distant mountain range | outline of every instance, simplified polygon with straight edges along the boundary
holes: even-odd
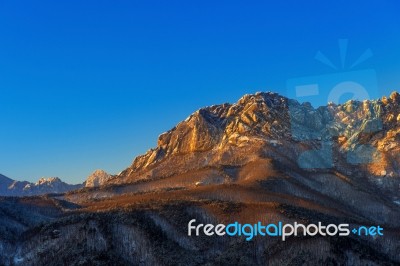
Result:
[[[3,175],[0,175],[0,196],[29,196],[45,194],[54,193],[64,193],[73,190],[78,189],[83,187],[83,184],[71,185],[66,183],[56,177],[44,178],[39,179],[36,183],[33,183],[25,181],[16,181],[9,178]]]
[[[0,196],[15,196],[19,197],[24,196],[28,196],[41,195],[55,193],[63,193],[79,189],[85,187],[97,187],[102,185],[106,183],[112,176],[102,170],[96,170],[91,174],[83,184],[79,184],[73,185],[66,183],[57,177],[43,178],[39,179],[37,182],[33,183],[26,181],[16,181],[10,178],[0,174]]]

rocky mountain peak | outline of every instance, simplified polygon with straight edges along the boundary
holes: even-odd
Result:
[[[374,100],[355,101],[351,100],[343,104],[329,103],[325,106],[315,108],[309,103],[300,103],[296,100],[290,99],[273,92],[260,92],[245,95],[233,104],[226,103],[202,108],[192,114],[173,128],[159,136],[157,147],[136,158],[131,166],[119,174],[117,179],[111,182],[124,182],[128,180],[160,176],[162,171],[166,173],[164,165],[161,171],[157,165],[172,158],[180,158],[184,161],[206,154],[214,158],[214,164],[220,164],[225,155],[235,149],[241,149],[241,159],[224,163],[236,164],[245,158],[251,158],[258,153],[269,153],[272,148],[278,145],[283,153],[291,157],[292,161],[297,161],[302,151],[323,145],[328,145],[330,149],[336,150],[345,158],[357,157],[353,163],[368,160],[357,158],[366,154],[365,149],[375,150],[371,157],[381,158],[376,163],[367,165],[372,173],[378,176],[385,172],[397,176],[395,169],[397,165],[394,152],[397,148],[397,137],[400,131],[400,95],[396,92],[391,93],[390,97]],[[205,159],[205,164],[210,164],[210,159]],[[170,173],[175,173],[173,169],[169,169]],[[232,159],[232,154],[226,157]],[[248,149],[245,153],[244,148]]]
[[[96,187],[100,186],[104,184],[110,179],[112,178],[112,176],[103,170],[99,169],[97,170],[96,170],[90,175],[88,177],[85,183],[85,187]]]
[[[46,185],[44,184],[49,185],[57,183],[64,183],[57,177],[53,177],[45,178],[47,177],[43,177],[39,179],[35,184],[37,186],[44,185]]]
[[[219,105],[215,105],[203,108],[195,112],[171,130],[160,135],[158,141],[158,145],[155,149],[151,149],[146,155],[136,158],[132,167],[134,169],[140,169],[153,164],[163,158],[173,155],[208,151],[220,147],[240,142],[244,137],[253,136],[268,137],[275,139],[289,137],[290,133],[288,109],[289,101],[287,98],[273,92],[257,92],[259,93],[245,95],[234,104],[227,103]],[[296,106],[306,109],[310,107],[295,102]]]

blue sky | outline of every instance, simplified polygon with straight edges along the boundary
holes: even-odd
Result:
[[[400,5],[395,1],[337,1],[330,3],[289,1],[279,4],[273,4],[266,1],[117,1],[19,1],[0,1],[0,172],[14,179],[34,181],[43,176],[57,176],[71,183],[81,182],[94,170],[100,168],[112,173],[117,173],[127,167],[136,156],[155,146],[159,134],[169,129],[200,107],[227,102],[236,102],[243,94],[271,90],[287,95],[286,83],[293,78],[315,76],[349,70],[348,68],[335,70],[313,59],[317,51],[322,51],[335,65],[341,65],[337,39],[348,39],[347,66],[354,61],[368,48],[373,52],[373,57],[351,70],[373,69],[376,73],[378,94],[383,96],[393,90],[400,90]]]

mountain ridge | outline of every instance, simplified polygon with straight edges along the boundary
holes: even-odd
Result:
[[[170,158],[182,156],[186,154],[199,154],[226,153],[228,149],[250,146],[255,143],[270,147],[283,147],[292,160],[297,162],[301,167],[306,169],[319,168],[334,168],[334,154],[338,153],[336,157],[347,156],[347,163],[357,167],[361,165],[368,166],[366,170],[374,176],[381,179],[387,176],[394,177],[395,181],[386,179],[385,187],[400,185],[399,180],[399,172],[395,170],[400,167],[396,153],[399,149],[397,142],[400,137],[400,94],[394,91],[390,96],[375,100],[355,101],[351,100],[343,104],[337,104],[329,103],[325,106],[314,108],[308,103],[300,103],[273,92],[259,93],[245,95],[235,104],[223,104],[202,108],[192,114],[186,119],[170,130],[161,134],[158,139],[157,147],[135,158],[132,164],[118,175],[108,181],[109,184],[121,184],[149,178],[157,177],[157,165]],[[298,158],[300,154],[304,154],[311,149],[325,149],[321,145],[328,145],[333,151],[331,158],[317,158],[322,156],[312,156],[308,158]],[[173,169],[163,176],[175,174]],[[395,194],[398,190],[394,189],[390,193]]]
[[[56,177],[51,177],[47,178],[43,177],[35,182],[21,181],[17,181],[7,177],[3,175],[0,175],[0,186],[1,184],[0,192],[0,196],[16,196],[20,197],[25,196],[31,196],[47,194],[52,193],[63,193],[80,188],[84,185],[80,184],[73,185],[63,182],[60,178]],[[6,179],[6,182],[2,181]]]

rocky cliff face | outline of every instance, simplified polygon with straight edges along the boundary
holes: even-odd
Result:
[[[185,120],[169,131],[160,135],[158,141],[158,146],[135,159],[132,165],[111,181],[111,183],[124,183],[151,178],[160,178],[203,167],[204,164],[216,166],[224,164],[240,166],[252,161],[254,157],[264,153],[272,159],[283,162],[289,160],[304,169],[335,169],[344,173],[349,173],[356,169],[369,177],[369,181],[388,192],[394,197],[399,194],[400,159],[398,154],[400,134],[400,96],[396,91],[387,98],[360,102],[350,101],[342,105],[329,104],[315,109],[308,103],[302,104],[274,93],[269,92],[243,96],[236,104],[225,104],[203,108],[191,115]],[[168,161],[177,167],[172,168],[168,167]],[[240,156],[231,152],[240,150]]]
[[[249,141],[249,137],[268,137],[269,140],[278,139],[290,135],[289,120],[287,112],[288,104],[288,100],[274,93],[259,93],[255,95],[245,95],[236,105],[226,104],[203,108],[191,115],[185,120],[169,131],[159,136],[157,148],[151,150],[143,156],[136,158],[130,169],[135,171],[143,169],[156,163],[169,156],[197,152],[205,152],[217,149],[221,149],[229,145],[239,145],[244,142]],[[127,177],[126,172],[120,174],[120,177]]]

